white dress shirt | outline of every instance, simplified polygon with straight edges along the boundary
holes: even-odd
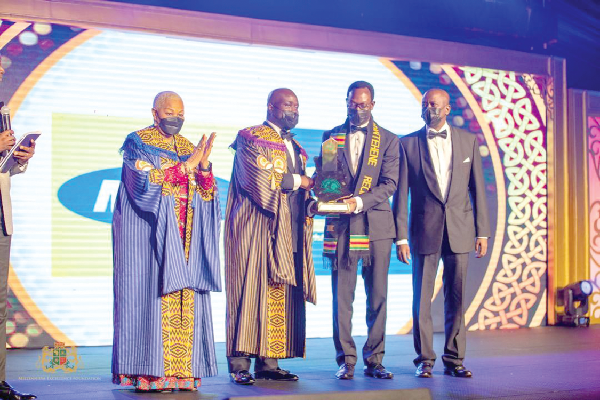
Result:
[[[351,162],[354,174],[358,171],[358,165],[364,146],[366,135],[361,131],[350,132],[348,133],[349,153],[350,151]],[[363,209],[363,202],[359,195],[354,197],[357,204],[356,208],[354,212],[356,214],[360,213]],[[363,128],[368,126],[368,122],[364,124],[357,127]]]
[[[444,138],[437,136],[433,138],[426,137],[433,167],[435,171],[438,184],[443,199],[445,200],[447,196],[451,177],[452,165],[452,140],[451,131],[449,126],[446,122],[439,131],[426,125],[426,130],[427,134],[431,131],[438,133],[445,130],[448,137]]]
[[[282,139],[289,153],[292,157],[287,162],[291,162],[292,167],[295,168],[295,150],[291,140],[289,139]],[[301,174],[292,174],[293,180],[293,190],[298,190],[301,185]],[[281,136],[281,128],[269,121],[266,122]]]
[[[349,134],[349,150],[351,158],[351,167],[353,168],[353,172],[356,174],[358,169],[358,165],[362,151],[364,146],[365,138],[365,134],[361,131],[357,131]]]

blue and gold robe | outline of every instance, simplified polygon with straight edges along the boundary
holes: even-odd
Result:
[[[195,146],[178,133],[170,144],[153,126],[128,135],[122,147],[123,157],[122,180],[117,197],[112,226],[114,267],[114,336],[112,370],[115,384],[124,376],[198,378],[217,375],[217,368],[214,347],[210,292],[221,290],[218,243],[220,231],[220,209],[215,185],[207,190],[197,183],[192,174],[186,189],[166,179],[167,172],[189,158]],[[185,215],[184,226],[180,229],[179,215]]]

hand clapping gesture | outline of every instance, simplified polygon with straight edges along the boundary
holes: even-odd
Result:
[[[210,165],[209,157],[211,153],[215,137],[216,137],[216,132],[212,132],[210,136],[207,141],[206,135],[203,135],[202,138],[187,161],[183,163],[183,167],[188,171],[195,171],[199,165],[203,173],[209,173]]]

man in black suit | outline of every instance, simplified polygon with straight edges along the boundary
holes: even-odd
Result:
[[[339,158],[341,166],[350,178],[350,189],[354,196],[344,201],[349,204],[349,213],[326,217],[324,244],[324,260],[332,269],[333,313],[333,336],[336,353],[336,360],[340,368],[336,374],[337,379],[353,379],[357,356],[356,347],[351,334],[352,306],[356,284],[358,263],[362,261],[362,271],[367,297],[367,307],[366,320],[368,328],[368,338],[363,348],[364,375],[382,379],[391,379],[394,375],[383,367],[382,360],[384,354],[388,273],[392,241],[396,234],[389,199],[395,193],[398,177],[398,140],[397,136],[376,124],[370,115],[375,104],[373,86],[367,82],[359,81],[349,86],[347,93],[347,103],[348,117],[344,124],[324,133],[323,141],[334,138],[343,154]]]
[[[487,250],[487,238],[491,235],[486,202],[483,172],[477,139],[473,134],[449,125],[445,120],[451,111],[449,94],[440,89],[432,89],[425,93],[422,103],[422,118],[427,122],[423,128],[400,139],[400,169],[399,182],[393,205],[397,231],[397,256],[400,261],[409,264],[412,255],[413,277],[413,333],[415,350],[418,355],[414,362],[417,367],[416,376],[429,378],[436,358],[433,348],[433,327],[431,315],[431,302],[439,259],[443,260],[444,305],[445,323],[444,373],[457,377],[471,377],[472,373],[463,366],[466,344],[463,300],[464,296],[469,252],[476,250],[477,257],[483,257]],[[408,221],[408,204],[409,190],[411,195],[410,228]]]

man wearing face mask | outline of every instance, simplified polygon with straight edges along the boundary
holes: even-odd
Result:
[[[311,201],[308,192],[314,183],[305,173],[307,155],[290,131],[298,122],[298,99],[290,89],[276,89],[268,95],[266,123],[240,130],[232,146],[235,151],[234,164],[230,183],[225,221],[225,263],[227,302],[227,354],[230,379],[234,384],[251,385],[258,379],[297,381],[298,375],[279,368],[277,359],[305,356],[306,330],[305,301],[316,304],[316,291],[312,250],[312,218],[308,210]],[[250,372],[251,357],[255,358],[254,377]]]
[[[408,264],[412,257],[413,279],[413,330],[414,344],[417,357],[414,361],[417,377],[430,378],[436,357],[433,347],[433,327],[431,315],[431,303],[439,260],[443,259],[444,306],[445,322],[444,373],[456,377],[472,377],[471,372],[463,366],[466,344],[463,300],[469,252],[476,250],[477,257],[483,257],[487,250],[487,239],[490,235],[482,166],[478,142],[475,135],[449,125],[446,120],[450,112],[450,99],[448,93],[440,89],[431,89],[424,94],[422,104],[422,117],[426,124],[422,129],[400,138],[400,175],[397,193],[394,197],[394,213],[397,230],[397,256],[400,261]],[[408,201],[409,191],[411,202],[410,219],[408,213]]]
[[[203,136],[197,147],[179,133],[184,121],[184,107],[180,96],[173,92],[161,92],[155,98],[152,110],[154,125],[132,133],[127,136],[121,150],[123,157],[122,179],[117,196],[112,225],[114,268],[114,333],[112,369],[114,383],[144,391],[197,390],[203,377],[217,375],[210,301],[210,291],[221,291],[219,256],[219,238],[221,215],[217,191],[209,158],[215,137],[214,131],[208,140]]]
[[[389,199],[395,191],[398,179],[398,138],[392,133],[381,127],[372,119],[371,112],[375,106],[373,86],[369,82],[357,81],[350,85],[347,92],[347,106],[348,116],[344,124],[324,133],[322,141],[334,138],[343,146],[342,168],[346,169],[351,179],[350,186],[354,196],[344,201],[349,204],[350,210],[347,214],[327,216],[324,237],[324,261],[332,270],[333,310],[333,336],[339,370],[336,374],[337,379],[353,379],[357,356],[356,347],[351,334],[352,307],[357,279],[358,264],[362,263],[362,274],[367,295],[367,313],[368,338],[362,350],[365,375],[381,379],[391,379],[394,375],[381,364],[385,351],[385,338],[388,273],[392,241],[395,236],[395,229]]]

